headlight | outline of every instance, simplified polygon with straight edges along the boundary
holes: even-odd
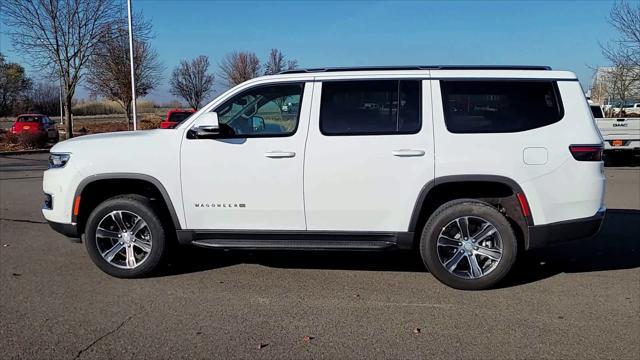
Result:
[[[65,166],[69,160],[70,158],[70,154],[59,154],[51,153],[49,157],[49,168],[61,168]]]

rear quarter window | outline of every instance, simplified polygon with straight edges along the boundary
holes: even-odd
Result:
[[[504,133],[525,131],[549,125],[560,121],[564,115],[562,103],[556,81],[514,81],[510,80],[490,81],[479,80],[465,81],[441,81],[441,88],[446,128],[453,133]]]

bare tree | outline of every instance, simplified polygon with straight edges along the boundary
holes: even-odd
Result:
[[[31,111],[48,115],[56,115],[60,113],[59,92],[59,88],[49,82],[42,81],[35,84],[29,94],[29,107]]]
[[[171,94],[180,97],[186,101],[194,110],[198,110],[205,99],[211,92],[213,88],[214,76],[208,73],[209,64],[209,60],[207,56],[201,55],[190,61],[182,60],[179,66],[174,69],[170,80]]]
[[[274,75],[286,70],[292,70],[296,68],[298,64],[297,60],[286,60],[284,55],[280,50],[273,48],[271,51],[265,65],[265,70],[264,75]]]
[[[11,37],[14,47],[29,59],[33,66],[45,72],[62,78],[65,96],[64,103],[67,125],[67,136],[71,138],[73,127],[71,113],[72,100],[77,86],[82,77],[84,68],[91,57],[104,32],[115,17],[116,9],[115,0],[3,0],[3,10],[2,14],[7,31]]]
[[[633,5],[626,1],[619,1],[614,4],[608,16],[608,22],[618,31],[618,38],[601,46],[602,52],[612,66],[597,69],[596,78],[592,88],[592,97],[601,101],[606,100],[610,102],[620,103],[617,116],[621,113],[626,101],[640,96],[640,2]],[[611,107],[609,115],[616,115]]]
[[[592,98],[601,103],[608,102],[614,102],[613,106],[608,109],[607,116],[620,116],[625,103],[629,100],[640,98],[640,81],[637,77],[637,67],[633,64],[618,64],[617,66],[599,69],[592,88]]]
[[[615,2],[608,16],[608,22],[617,30],[619,37],[613,41],[601,46],[603,53],[612,64],[623,63],[635,66],[640,68],[640,1],[633,5],[626,1]]]
[[[236,52],[229,53],[223,58],[220,64],[221,77],[225,80],[230,87],[237,85],[243,82],[256,77],[259,76],[260,68],[260,62],[255,53],[251,52]]]
[[[111,25],[108,31],[104,32],[89,61],[86,79],[86,88],[94,95],[102,96],[108,99],[113,100],[120,104],[125,112],[129,126],[132,120],[132,96],[131,87],[128,33],[126,19],[120,19]],[[134,40],[133,46],[134,50],[134,73],[136,81],[136,97],[145,96],[160,83],[161,75],[163,68],[158,59],[157,52],[150,46],[151,32],[151,23],[145,21],[141,14],[136,14],[133,20]]]
[[[31,80],[26,76],[24,68],[19,63],[10,63],[5,61],[5,57],[0,52],[0,116],[8,115],[17,110],[19,104],[22,103],[26,96],[27,91],[31,88],[32,84]]]

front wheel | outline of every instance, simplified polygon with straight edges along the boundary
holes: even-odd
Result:
[[[420,243],[420,251],[422,259],[429,270],[438,280],[447,285],[458,289],[469,290],[480,290],[494,286],[507,275],[515,261],[517,252],[517,240],[509,221],[498,210],[486,203],[472,199],[462,199],[449,202],[438,208],[430,218],[424,227]]]
[[[166,237],[164,228],[160,219],[154,211],[149,199],[138,195],[124,195],[109,199],[98,205],[88,218],[85,237],[87,250],[94,263],[103,271],[111,276],[126,278],[146,276],[155,270],[163,260],[166,246]]]

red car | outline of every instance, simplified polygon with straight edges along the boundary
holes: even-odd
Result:
[[[192,115],[196,111],[189,109],[172,109],[167,112],[166,119],[159,124],[162,129],[173,128],[186,119]]]
[[[26,133],[31,134],[41,134],[46,136],[50,140],[57,142],[59,139],[59,132],[55,125],[55,122],[45,115],[39,114],[22,114],[17,116],[15,123],[11,126],[10,132],[17,135]]]

